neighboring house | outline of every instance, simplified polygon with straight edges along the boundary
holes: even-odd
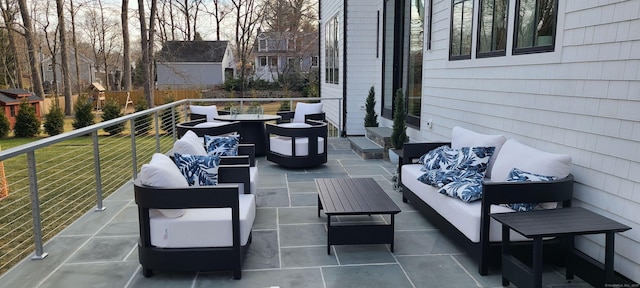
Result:
[[[35,108],[36,116],[41,120],[41,103],[43,99],[28,91],[23,89],[0,89],[0,106],[3,110],[5,115],[9,121],[12,130],[16,121],[16,117],[20,109],[19,105],[23,102],[26,101]]]
[[[53,83],[54,77],[54,68],[52,64],[52,57],[47,57],[42,60],[42,76],[43,85],[47,91],[44,92],[47,93],[53,89],[53,85],[56,85],[58,93],[62,93],[63,89],[62,70],[62,62],[60,53],[58,53],[55,60],[56,64],[55,70],[57,83]],[[81,54],[78,54],[78,58],[80,74],[80,87],[83,89],[96,80],[96,69],[94,61],[87,57]],[[77,83],[75,57],[75,50],[70,48],[68,57],[69,61],[69,74],[71,86],[74,93],[78,93],[77,88],[78,87]]]
[[[157,89],[164,89],[170,88],[175,89],[182,89],[193,88],[197,89],[210,88],[223,84],[226,80],[234,77],[235,73],[235,63],[232,51],[228,44],[228,41],[169,41],[164,43],[162,50],[158,52],[156,57],[157,61]]]
[[[325,108],[328,120],[337,124],[341,113],[345,123],[340,129],[347,135],[362,135],[365,111],[362,107],[370,87],[374,85],[381,126],[392,127],[393,91],[403,88],[408,104],[408,133],[412,142],[449,140],[453,126],[462,126],[482,133],[501,134],[546,151],[572,155],[575,180],[573,204],[617,220],[634,229],[616,235],[615,258],[616,271],[636,282],[640,281],[640,112],[640,1],[526,0],[394,0],[325,0],[320,2],[321,36],[321,97],[343,97],[342,111],[327,101]],[[600,237],[576,237],[576,248],[604,263],[604,239]]]
[[[255,77],[266,81],[273,82],[277,81],[280,75],[292,73],[308,73],[318,69],[318,32],[259,32],[253,48],[253,55],[255,55]]]

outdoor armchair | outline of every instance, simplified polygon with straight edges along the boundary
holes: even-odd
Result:
[[[272,135],[267,143],[267,160],[287,168],[306,168],[318,166],[327,162],[327,124],[323,122],[314,120],[308,120],[304,123],[266,124],[266,130],[268,135]]]
[[[298,102],[296,105],[295,111],[281,111],[276,113],[282,117],[278,122],[278,124],[283,123],[305,123],[308,119],[312,120],[323,121],[325,120],[325,115],[322,111],[323,103],[308,103]]]

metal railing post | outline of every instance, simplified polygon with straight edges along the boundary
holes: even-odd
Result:
[[[103,205],[103,195],[101,177],[101,173],[100,156],[99,151],[98,134],[97,130],[92,132],[93,143],[94,165],[94,169],[96,184],[96,196],[97,206],[95,211],[103,211],[106,209]]]
[[[156,153],[160,153],[160,141],[159,137],[160,137],[159,113],[157,110],[154,114],[155,130]]]
[[[131,136],[132,156],[132,161],[133,175],[133,179],[137,179],[137,159],[136,150],[135,129],[135,118],[130,119],[131,131]]]
[[[35,154],[33,150],[27,153],[28,170],[30,191],[31,205],[32,216],[33,224],[33,230],[35,249],[35,255],[30,259],[35,260],[40,260],[45,258],[49,254],[44,252],[42,234],[42,224],[40,214],[40,206],[38,194],[37,176],[36,169]]]

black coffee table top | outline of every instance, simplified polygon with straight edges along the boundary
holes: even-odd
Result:
[[[321,179],[315,179],[319,194],[325,214],[330,215],[350,215],[373,214],[396,214],[402,211],[372,178],[323,178]]]
[[[568,207],[555,209],[537,210],[526,212],[503,213],[491,214],[493,218],[528,238],[539,237],[547,237],[567,235],[572,235],[597,234],[611,232],[622,232],[631,229],[630,227],[580,207]]]

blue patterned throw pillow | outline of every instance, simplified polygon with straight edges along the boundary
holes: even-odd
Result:
[[[456,169],[472,170],[484,174],[487,168],[488,163],[496,147],[463,147],[458,150],[456,157],[452,160],[455,161],[451,164],[456,167]]]
[[[239,135],[235,135],[223,136],[213,136],[205,135],[205,145],[207,149],[207,154],[214,156],[237,156],[238,154]]]
[[[465,202],[472,202],[481,199],[482,195],[482,181],[464,180],[449,183],[441,188],[438,192],[447,195],[451,197],[458,198]]]
[[[429,170],[444,168],[449,168],[451,161],[450,159],[454,157],[457,153],[451,148],[449,146],[443,145],[428,152],[420,157],[418,161],[419,164],[423,164],[421,171],[425,172]]]
[[[517,168],[513,168],[510,172],[505,182],[515,182],[538,181],[550,181],[557,180],[557,177],[551,176],[546,176],[528,172],[523,171]],[[501,204],[504,206],[520,212],[524,212],[532,210],[536,207],[538,203],[512,203],[508,204]]]
[[[218,184],[218,168],[220,160],[219,156],[197,155],[179,154],[175,152],[175,162],[181,173],[185,178],[190,186],[212,186]]]

